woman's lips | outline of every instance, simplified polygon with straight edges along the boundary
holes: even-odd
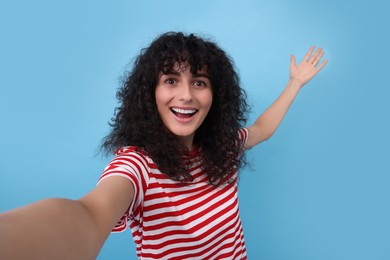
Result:
[[[173,107],[171,110],[175,117],[177,121],[181,122],[182,123],[186,123],[191,122],[194,116],[197,112],[199,110],[194,109],[180,108]]]

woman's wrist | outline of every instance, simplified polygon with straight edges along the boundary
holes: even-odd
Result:
[[[299,91],[303,86],[305,84],[303,84],[298,81],[294,79],[290,78],[288,83],[287,85],[291,88],[295,89]]]

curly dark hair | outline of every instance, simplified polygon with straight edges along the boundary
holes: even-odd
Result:
[[[213,101],[210,110],[204,121],[196,131],[194,139],[194,144],[200,147],[203,163],[202,167],[208,175],[210,184],[218,185],[226,181],[233,170],[239,168],[244,161],[242,154],[242,147],[238,146],[238,131],[246,122],[245,115],[247,111],[246,94],[239,84],[239,77],[234,68],[231,58],[215,43],[192,34],[188,35],[181,32],[169,32],[159,36],[135,58],[132,69],[126,76],[122,87],[118,90],[117,95],[120,105],[116,109],[110,125],[113,129],[109,135],[103,139],[101,148],[110,153],[123,146],[136,146],[146,151],[152,158],[160,170],[170,178],[184,182],[191,182],[193,178],[187,169],[188,162],[183,161],[183,153],[189,152],[172,133],[166,131],[157,109],[155,98],[155,89],[161,72],[166,74],[174,69],[175,64],[186,63],[190,65],[191,73],[195,74],[205,65],[212,85]]]

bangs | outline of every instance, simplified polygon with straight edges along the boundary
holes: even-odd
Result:
[[[191,73],[195,75],[199,71],[200,71],[204,68],[208,68],[209,64],[204,60],[200,60],[199,58],[195,58],[194,55],[191,55],[187,53],[179,54],[180,55],[169,56],[165,57],[162,63],[163,64],[160,70],[163,74],[168,74],[174,72],[180,72],[185,71],[188,67],[189,65]]]
[[[206,68],[210,68],[210,51],[208,47],[205,42],[197,38],[192,34],[188,36],[177,37],[176,39],[170,39],[170,41],[165,43],[161,45],[160,60],[160,64],[159,71],[165,74],[172,72],[176,72],[187,68],[185,67],[190,66],[190,70],[192,74],[196,74],[199,71],[206,66]]]

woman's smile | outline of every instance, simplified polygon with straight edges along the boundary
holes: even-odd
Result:
[[[188,108],[182,108],[172,107],[171,110],[177,120],[182,123],[187,123],[191,122],[194,118],[194,116],[197,112],[199,110]]]

